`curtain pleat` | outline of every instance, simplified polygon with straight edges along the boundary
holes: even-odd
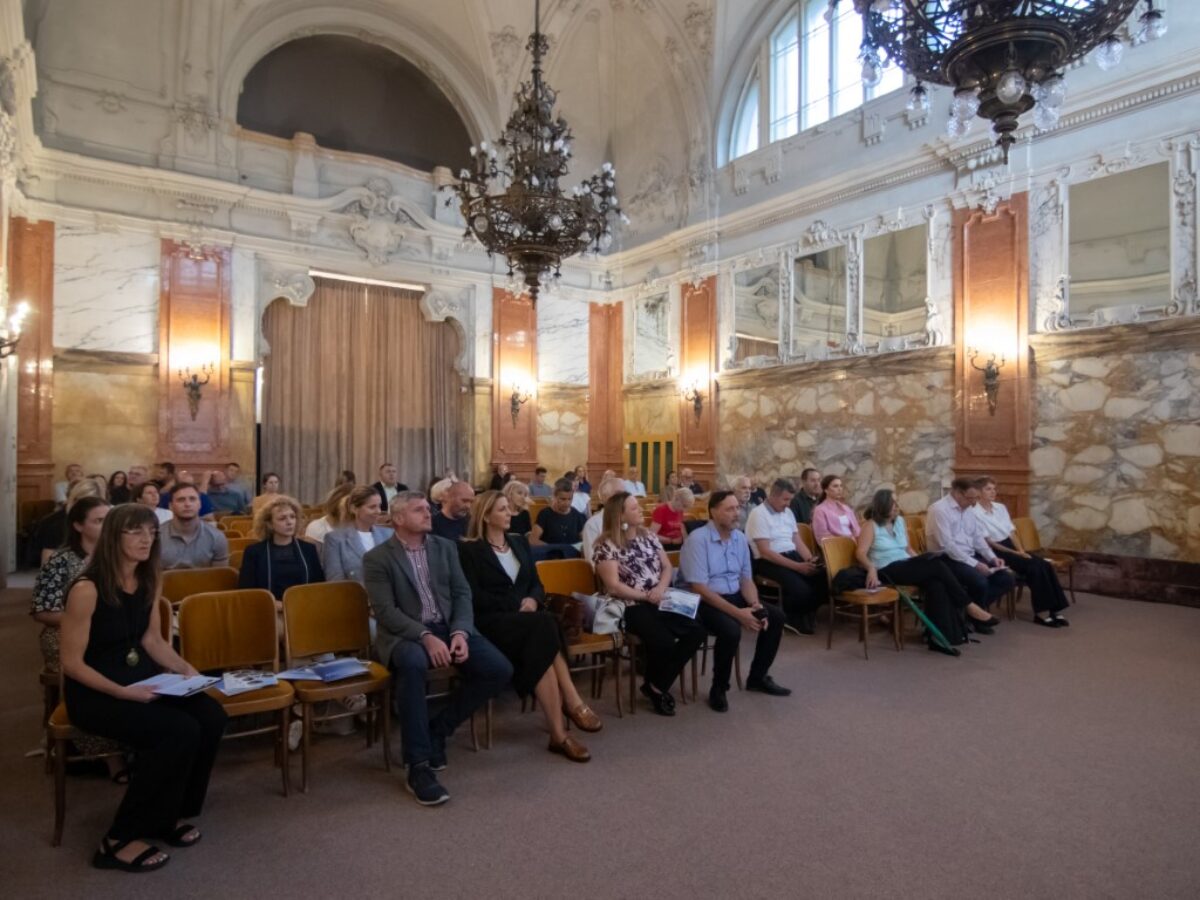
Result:
[[[318,503],[332,487],[341,469],[353,469],[361,484],[377,481],[377,468],[384,460],[396,463],[402,482],[421,490],[448,467],[461,471],[461,379],[454,367],[460,343],[452,324],[426,322],[419,309],[420,294],[398,289],[318,278],[316,289],[306,308],[294,307],[282,300],[272,304],[264,314],[263,329],[270,351],[265,361],[262,436],[263,471],[279,472],[285,490],[307,503]]]

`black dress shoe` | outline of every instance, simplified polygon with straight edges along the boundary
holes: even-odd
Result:
[[[973,620],[971,622],[973,630],[977,633],[985,635],[990,635],[994,634],[994,630],[992,626],[984,622]]]
[[[792,691],[777,684],[770,675],[766,675],[760,680],[747,680],[745,684],[745,690],[761,692],[773,696],[787,696],[791,695]]]
[[[990,616],[989,618],[981,623],[991,627],[995,627],[1001,623],[1001,619],[995,616]]]
[[[1051,628],[1056,628],[1058,627],[1053,618],[1047,617],[1045,618],[1035,615],[1033,622],[1040,626]]]
[[[1057,614],[1054,614],[1052,620],[1056,628],[1057,627],[1069,627],[1069,622],[1063,617]]]
[[[713,711],[721,713],[727,712],[729,707],[725,690],[714,687],[710,691],[708,699],[708,704]]]
[[[930,641],[927,646],[929,650],[953,657],[957,657],[961,655],[960,651],[954,647],[946,647],[934,641]]]
[[[660,715],[665,716],[675,716],[675,711],[673,698],[669,694],[665,694],[654,691],[648,684],[642,684],[641,691],[650,701],[655,712]]]

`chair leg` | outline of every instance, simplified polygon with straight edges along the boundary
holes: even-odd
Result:
[[[829,615],[828,619],[827,650],[831,649],[835,615],[835,609],[836,599],[831,595],[828,599]]]
[[[390,772],[390,735],[391,731],[390,714],[390,686],[378,692],[379,714],[382,720],[382,741],[385,765],[385,771]]]
[[[620,657],[619,650],[614,649],[612,653],[613,667],[613,673],[615,692],[615,697],[618,714],[618,718],[623,718],[622,701],[622,690],[620,670]]]
[[[864,653],[864,659],[868,659],[868,634],[869,630],[868,623],[868,607],[864,604],[861,608],[862,612],[861,626],[862,636],[862,641]]]
[[[280,711],[280,730],[278,740],[278,746],[281,758],[281,762],[283,786],[283,791],[285,798],[290,797],[290,756],[287,742],[290,720],[290,712],[291,708],[290,704]]]
[[[707,670],[708,646],[708,639],[706,638],[701,648],[701,674],[706,674]]]
[[[744,686],[740,661],[740,642],[735,652],[734,665],[735,681],[739,691],[744,690]]]
[[[1072,605],[1076,604],[1076,600],[1074,584],[1074,567],[1073,564],[1068,567],[1068,589]]]
[[[54,832],[51,846],[57,847],[61,845],[61,841],[65,818],[65,777],[67,742],[63,740],[56,740],[52,745],[47,747],[47,753],[53,753],[55,818]]]
[[[903,640],[900,625],[900,621],[901,611],[899,598],[893,604],[893,614],[892,618],[893,624],[893,635],[896,651],[901,651],[903,647]]]
[[[301,789],[302,793],[308,793],[308,781],[309,759],[311,740],[313,704],[305,704],[301,705],[302,724],[301,762],[302,768],[302,778]]]
[[[691,666],[691,671],[692,677],[691,682],[692,694],[693,700],[698,700],[699,683],[694,655],[693,655]],[[702,669],[701,674],[705,671]]]
[[[629,659],[630,663],[629,670],[630,681],[629,688],[629,705],[631,715],[635,715],[637,707],[636,700],[636,685],[637,677],[636,666],[637,644],[630,644],[630,652]]]
[[[479,752],[479,742],[477,730],[476,717],[474,710],[471,714],[469,725],[473,752]]]

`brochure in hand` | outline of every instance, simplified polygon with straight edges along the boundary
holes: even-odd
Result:
[[[368,673],[370,668],[363,662],[354,658],[340,658],[326,662],[316,663],[310,666],[295,668],[278,673],[277,677],[286,680],[316,680],[326,682],[330,682]]]
[[[697,594],[670,587],[666,592],[664,599],[659,604],[659,610],[676,613],[691,619],[696,617],[701,597]]]
[[[200,675],[188,676],[171,673],[162,673],[132,684],[131,686],[150,687],[155,694],[162,696],[179,697],[187,697],[205,690],[219,682],[218,678]]]
[[[251,669],[227,671],[223,674],[219,690],[227,696],[233,696],[278,684],[278,678],[274,673]]]

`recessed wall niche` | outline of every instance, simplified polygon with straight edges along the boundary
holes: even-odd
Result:
[[[919,225],[868,238],[864,241],[863,258],[863,291],[862,342],[867,349],[892,350],[904,349],[913,341],[923,339],[926,325],[926,300],[928,293],[927,226]]]
[[[831,349],[841,346],[845,338],[847,319],[847,255],[845,246],[837,246],[796,257],[793,268],[791,355],[798,358],[825,359]]]

